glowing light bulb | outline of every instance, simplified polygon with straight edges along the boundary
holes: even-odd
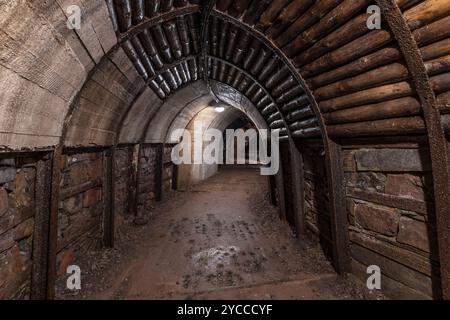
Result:
[[[225,108],[223,107],[215,107],[215,111],[218,113],[221,113],[225,111]]]

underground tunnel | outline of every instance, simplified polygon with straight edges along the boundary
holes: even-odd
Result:
[[[450,299],[450,1],[446,0],[51,0],[0,0],[0,299]],[[174,149],[190,139],[175,137],[179,130],[203,137],[212,129],[224,136],[227,130],[276,132],[279,169],[272,175],[260,174],[267,163],[250,162],[246,151],[241,163],[174,163]],[[369,286],[373,270],[381,286]],[[82,276],[69,286],[72,273]]]

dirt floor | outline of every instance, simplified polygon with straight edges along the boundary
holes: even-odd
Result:
[[[300,241],[294,237],[289,227],[279,219],[277,209],[268,203],[267,178],[259,176],[258,171],[246,169],[228,169],[185,192],[175,192],[162,202],[155,205],[149,224],[142,226],[128,225],[123,227],[114,249],[96,251],[89,254],[81,264],[82,272],[82,291],[70,292],[61,288],[57,291],[59,299],[379,299],[381,295],[365,290],[362,284],[350,277],[337,277],[318,245],[313,242]]]

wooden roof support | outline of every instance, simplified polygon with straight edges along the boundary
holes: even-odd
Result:
[[[414,85],[421,102],[423,114],[428,135],[434,187],[437,235],[440,264],[442,299],[450,299],[450,249],[450,215],[449,211],[450,205],[450,159],[448,151],[448,142],[445,136],[442,123],[438,104],[430,81],[417,43],[400,9],[394,0],[377,0],[378,5],[382,8],[382,12],[388,23],[400,47],[414,81]]]
[[[316,100],[315,99],[311,90],[304,79],[291,62],[280,49],[273,44],[265,35],[239,20],[221,12],[214,10],[213,14],[239,27],[249,33],[256,38],[274,53],[283,63],[289,70],[299,85],[305,92],[310,102],[313,111],[318,120],[319,126],[314,132],[319,131],[323,140],[326,156],[326,164],[329,188],[330,192],[330,199],[333,246],[333,255],[334,267],[338,273],[343,274],[350,271],[349,248],[347,234],[347,216],[345,198],[345,191],[343,187],[343,176],[342,167],[340,164],[340,146],[330,139],[327,132],[325,123]],[[289,138],[293,139],[292,133],[288,129]],[[284,122],[284,114],[278,110],[283,117]]]
[[[205,81],[208,88],[210,87],[209,82],[209,66],[207,57],[209,30],[209,22],[212,10],[215,4],[216,0],[207,0],[204,6],[201,11],[202,15],[201,26],[201,41],[200,46],[203,65],[203,77]]]

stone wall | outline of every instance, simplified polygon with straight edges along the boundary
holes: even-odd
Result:
[[[153,202],[161,198],[172,190],[174,166],[171,160],[171,155],[172,145],[165,145],[163,149],[161,144],[146,144],[141,149],[138,179],[139,182],[137,202],[138,214],[142,216],[149,216]],[[158,176],[159,165],[161,169],[162,176]],[[159,184],[161,184],[161,189],[157,188]]]
[[[36,187],[36,159],[30,158],[7,156],[0,158],[0,299],[28,299],[30,296],[31,285],[33,237],[34,233],[36,208],[36,193],[40,191]]]
[[[285,202],[284,211],[285,217],[288,222],[292,228],[295,228],[295,213],[294,199],[295,199],[292,173],[292,165],[291,161],[289,143],[284,141],[280,143],[280,158],[283,175],[284,191],[284,198]]]
[[[138,215],[143,216],[149,215],[153,201],[157,198],[156,182],[157,176],[156,178],[158,155],[159,147],[156,145],[144,145],[141,149],[139,161],[139,165],[138,180],[139,183],[138,188],[137,205]]]
[[[102,152],[92,152],[90,153],[84,153],[67,155],[63,155],[62,172],[60,191],[60,200],[58,214],[57,265],[57,271],[59,275],[65,275],[67,266],[76,261],[77,257],[81,255],[89,249],[101,247],[102,241],[103,210],[104,206],[103,201],[103,159]]]
[[[304,147],[301,149],[304,163],[304,194],[305,202],[304,207],[306,219],[306,226],[308,231],[311,232],[320,243],[326,255],[331,257],[331,239],[329,199],[327,174],[326,173],[325,160],[323,147]]]
[[[133,158],[134,145],[121,147],[116,149],[114,158],[115,180],[115,188],[114,192],[115,200],[115,227],[117,234],[120,230],[120,226],[127,220],[133,218],[132,200],[135,192],[134,179],[134,173],[136,169],[136,163]]]
[[[430,173],[430,162],[427,158],[428,150],[417,148],[350,149],[343,152],[349,226],[350,249],[353,271],[361,276],[363,280],[367,279],[366,269],[368,265],[379,265],[383,274],[382,289],[386,294],[395,298],[430,298],[438,288],[438,262],[435,238],[436,233],[432,200],[432,177]]]
[[[175,169],[174,168],[174,164],[172,163],[171,154],[173,146],[171,145],[165,145],[164,150],[164,167],[162,185],[162,190],[163,194],[166,194],[173,190],[173,182]]]

